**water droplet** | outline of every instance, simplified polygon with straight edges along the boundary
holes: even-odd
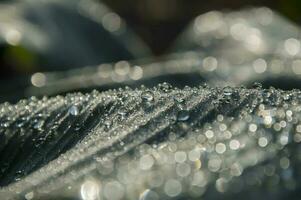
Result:
[[[268,141],[267,138],[263,137],[262,137],[258,139],[258,143],[260,147],[266,147],[268,145]]]
[[[28,200],[32,200],[34,197],[34,192],[30,192],[26,194],[25,195],[25,199]]]
[[[218,154],[222,154],[226,151],[226,147],[225,144],[221,143],[218,143],[215,148],[215,149]]]
[[[186,152],[183,151],[179,151],[174,154],[174,158],[176,162],[181,163],[185,162],[187,158],[187,156]]]
[[[234,139],[235,140],[231,140],[229,144],[230,148],[230,149],[234,150],[238,150],[240,146],[240,142],[239,141]]]
[[[99,199],[99,189],[100,187],[98,183],[94,181],[88,181],[84,182],[81,186],[81,196],[83,200],[95,200]]]
[[[232,95],[233,91],[234,90],[230,87],[225,87],[223,90],[223,92],[225,96],[229,96]]]
[[[206,137],[209,139],[214,137],[214,132],[211,130],[207,130],[205,133]]]
[[[226,191],[226,185],[227,187],[226,183],[227,183],[225,179],[224,178],[220,178],[216,180],[216,184],[215,184],[217,191],[222,193]]]
[[[256,132],[257,128],[257,125],[255,124],[250,124],[249,127],[249,131],[252,132]]]
[[[9,125],[9,123],[7,122],[5,122],[1,124],[3,127],[7,128]]]
[[[141,157],[140,160],[140,168],[143,170],[148,170],[153,166],[154,162],[154,160],[152,156],[150,155],[145,155]]]
[[[118,114],[122,120],[123,119],[126,117],[127,113],[126,109],[125,108],[121,108],[118,110]]]
[[[180,121],[187,121],[190,117],[189,111],[185,110],[180,110],[177,115],[177,120]]]
[[[141,93],[141,97],[143,102],[152,102],[154,100],[154,96],[153,92],[149,91],[145,91]]]
[[[176,172],[178,176],[182,177],[186,177],[191,173],[191,169],[190,165],[189,165],[185,163],[181,163],[177,165],[176,168]]]
[[[79,114],[79,110],[77,106],[74,105],[70,107],[68,111],[70,115],[77,116]]]
[[[262,89],[262,84],[258,82],[254,82],[252,86],[252,88],[257,89]]]
[[[179,94],[175,94],[174,98],[176,102],[181,103],[183,103],[185,101],[184,96],[182,93],[177,93]]]
[[[280,159],[280,167],[284,169],[287,169],[290,165],[290,160],[286,157],[284,157]]]
[[[166,93],[170,91],[172,87],[169,83],[164,82],[164,83],[158,85],[158,88],[162,91]]]
[[[107,131],[111,128],[112,124],[112,121],[108,121],[110,120],[104,122],[105,128],[106,132]]]
[[[110,182],[109,182],[105,185],[104,190],[104,196],[108,199],[112,199],[116,200],[123,199],[124,195],[124,189],[123,185],[116,181],[112,181]]]
[[[43,120],[39,120],[35,123],[34,128],[35,129],[41,129],[43,127],[44,123],[44,121]]]
[[[182,191],[182,187],[181,182],[177,181],[179,180],[173,179],[169,179],[165,184],[164,189],[165,193],[170,197],[174,197],[178,196],[181,192]]]

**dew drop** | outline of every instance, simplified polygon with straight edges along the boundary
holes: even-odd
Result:
[[[184,96],[183,94],[179,93],[177,94],[175,94],[174,98],[176,102],[181,103],[183,103],[185,101]]]
[[[9,123],[8,122],[4,122],[2,125],[1,123],[2,127],[8,128],[6,127],[9,127]]]
[[[177,115],[177,120],[180,121],[187,121],[190,117],[190,115],[188,111],[186,110],[180,110]]]
[[[41,129],[43,127],[44,123],[44,121],[43,120],[39,120],[35,123],[34,128],[35,129]]]
[[[124,108],[120,108],[118,111],[118,115],[122,118],[120,119],[124,119],[126,117],[127,113],[126,109]]]
[[[123,185],[116,181],[112,181],[110,182],[109,182],[105,185],[104,190],[104,195],[106,198],[107,199],[118,200],[123,199],[124,195],[124,189]]]
[[[225,179],[224,178],[220,178],[216,180],[216,186],[215,184],[217,191],[222,193],[225,192],[226,188],[226,183],[227,183]]]
[[[167,93],[171,90],[172,86],[168,83],[164,82],[164,83],[158,85],[159,90],[161,90],[163,92]]]
[[[25,199],[28,200],[32,200],[34,197],[34,193],[32,192],[28,192],[30,193],[25,194]]]
[[[111,128],[112,124],[112,122],[108,120],[109,121],[105,121],[104,123],[105,129],[107,131]]]
[[[233,91],[231,87],[225,87],[223,90],[223,92],[225,96],[229,96],[232,95]]]
[[[182,191],[182,187],[181,183],[177,180],[173,179],[169,179],[165,184],[164,189],[165,193],[170,197],[174,197],[178,196],[181,192]]]
[[[183,177],[184,177],[188,176],[191,172],[191,170],[190,165],[189,165],[185,163],[181,163],[177,165],[176,168],[176,172],[178,176]]]
[[[94,181],[88,181],[84,182],[81,186],[80,193],[81,191],[81,196],[83,200],[97,200],[99,197],[99,188],[100,188],[99,184],[98,184]]]
[[[268,142],[267,138],[263,137],[262,137],[258,139],[258,143],[260,147],[266,147],[268,143]]]
[[[257,89],[262,89],[262,84],[258,82],[254,82],[252,86],[252,88]]]
[[[174,156],[174,160],[179,163],[184,163],[186,161],[187,157],[187,156],[186,152],[182,151],[179,151],[175,153]]]
[[[154,96],[153,92],[149,91],[144,91],[143,93],[142,91],[141,97],[143,102],[152,102],[154,100]]]
[[[70,115],[75,116],[77,116],[79,114],[79,110],[77,106],[74,105],[70,107],[68,111]]]
[[[154,162],[154,160],[152,156],[148,155],[145,155],[141,157],[140,162],[140,168],[143,170],[148,170],[153,166]]]
[[[226,147],[225,144],[221,143],[218,143],[215,148],[215,149],[218,154],[222,154],[226,151]]]
[[[239,141],[234,139],[235,140],[231,140],[229,144],[230,148],[230,149],[234,150],[238,150],[240,146],[240,142]]]
[[[205,133],[206,137],[209,139],[214,137],[214,132],[211,130],[207,130]]]

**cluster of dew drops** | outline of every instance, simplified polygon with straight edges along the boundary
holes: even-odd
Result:
[[[82,199],[138,199],[142,200],[151,199],[175,199],[188,197],[199,199],[207,196],[209,188],[214,188],[213,194],[220,195],[225,193],[236,194],[256,188],[259,192],[262,188],[267,192],[273,192],[277,189],[291,191],[297,188],[299,182],[295,165],[301,160],[299,144],[301,140],[301,118],[300,114],[301,108],[300,102],[301,94],[299,90],[287,91],[281,91],[273,88],[267,89],[262,89],[260,84],[254,84],[252,89],[226,87],[221,89],[215,88],[210,88],[206,85],[196,88],[186,87],[182,89],[172,88],[168,83],[163,83],[154,88],[148,89],[143,86],[139,89],[133,90],[127,88],[120,92],[130,93],[137,98],[137,102],[146,113],[152,112],[156,103],[164,100],[174,103],[175,116],[163,140],[147,142],[135,147],[127,153],[113,160],[103,158],[94,160],[98,163],[97,172],[86,176],[79,189],[79,193]],[[215,111],[216,115],[210,120],[199,123],[192,123],[195,116],[188,104],[191,93],[201,98],[205,95],[211,95],[215,93],[223,97],[211,103],[216,106]],[[227,106],[241,109],[235,116],[221,114]],[[80,113],[80,109],[77,105],[73,105],[68,109],[69,114],[75,117]],[[118,111],[120,123],[128,114],[126,108]],[[35,193],[31,192],[26,194],[28,199],[33,199]],[[248,99],[247,103],[240,107],[240,99]],[[72,185],[67,185],[66,190],[72,189]],[[185,131],[185,135],[178,135]]]

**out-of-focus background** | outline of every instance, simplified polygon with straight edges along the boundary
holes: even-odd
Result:
[[[201,14],[213,10],[237,10],[251,6],[266,6],[280,13],[298,24],[301,22],[301,0],[213,0],[204,2],[199,0],[112,0],[103,0],[102,2],[122,17],[128,25],[146,44],[151,50],[154,55],[162,55],[168,51],[172,43],[185,28],[192,19]],[[40,52],[35,52],[32,49],[24,48],[21,43],[20,47],[12,48],[5,45],[1,45],[0,52],[0,79],[9,79],[15,76],[40,71],[45,71],[43,67],[39,66]],[[116,60],[127,59],[132,59],[125,53],[121,56],[117,54]],[[18,2],[18,0],[0,0],[3,3]],[[104,59],[104,62],[108,62],[115,61],[114,59]],[[66,44],[61,41],[61,49]],[[36,13],[40,9],[37,5]],[[76,23],[76,19],[73,19],[74,23]],[[99,37],[103,37],[101,34]],[[31,65],[35,65],[33,68]]]
[[[299,24],[301,21],[301,0],[212,0],[208,1],[192,0],[104,0],[104,2],[124,18],[127,22],[143,39],[151,48],[156,55],[160,55],[166,51],[177,36],[187,25],[193,18],[203,13],[213,10],[237,10],[252,6],[266,6],[276,11]]]
[[[102,90],[107,89],[106,84],[115,89],[114,83],[118,86],[130,85],[128,80],[134,85],[145,84],[147,77],[153,86],[157,77],[160,82],[164,81],[173,83],[181,81],[168,75],[183,72],[188,72],[195,78],[181,78],[185,85],[197,85],[201,82],[213,81],[212,76],[202,72],[189,71],[192,66],[193,57],[189,57],[189,66],[183,71],[185,61],[179,62],[168,56],[176,52],[187,53],[191,51],[202,58],[194,60],[196,65],[204,59],[205,72],[209,71],[220,80],[232,75],[231,80],[236,80],[235,85],[248,85],[255,80],[261,83],[276,77],[272,84],[262,84],[267,87],[272,86],[284,89],[299,88],[299,84],[290,80],[294,79],[300,81],[301,70],[300,49],[301,0],[213,0],[204,2],[199,0],[22,0],[0,0],[0,102],[7,101],[14,101],[31,96],[54,95],[63,92],[81,91],[85,88]],[[159,63],[156,70],[150,69],[148,75],[144,67],[130,67],[130,64],[137,65],[145,65],[141,60],[151,63],[159,62],[164,55],[173,62],[171,66],[164,69],[164,64]],[[284,67],[291,74],[281,79],[290,81],[279,81],[279,75]],[[226,37],[223,27],[230,30],[232,36]],[[117,63],[113,67],[101,65],[105,63]],[[218,13],[204,14],[214,10],[223,11]],[[221,71],[214,72],[218,65],[222,65]],[[249,8],[266,7],[271,9],[250,9]],[[280,82],[286,82],[286,86],[274,84]],[[237,68],[242,70],[236,75]],[[271,66],[271,70],[267,70],[267,66]],[[105,71],[109,68],[109,76]],[[179,65],[179,69],[172,69]],[[76,69],[85,69],[80,71]]]

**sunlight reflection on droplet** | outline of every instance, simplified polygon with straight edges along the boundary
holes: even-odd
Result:
[[[208,162],[208,167],[210,171],[215,172],[219,170],[221,166],[222,162],[220,159],[216,158],[212,159],[211,158]]]
[[[138,80],[142,78],[143,76],[143,71],[142,67],[138,66],[134,66],[131,68],[130,75],[129,73],[130,78],[134,80]]]
[[[124,189],[123,184],[122,186],[119,182],[115,181],[110,181],[112,182],[107,183],[104,188],[104,194],[107,199],[114,200],[118,200],[123,199],[124,195]]]
[[[263,121],[265,125],[269,125],[272,124],[273,120],[274,119],[270,116],[265,116]]]
[[[127,75],[129,73],[130,69],[130,64],[126,61],[120,61],[116,63],[114,67],[115,73],[121,76]]]
[[[269,25],[271,22],[272,24],[273,18],[274,13],[273,12],[270,8],[264,7],[260,8],[257,8],[255,11],[255,16],[259,22],[260,24],[265,25]]]
[[[259,138],[258,142],[259,146],[264,147],[266,147],[268,143],[268,142],[267,138],[263,137]]]
[[[190,165],[189,165],[185,163],[179,163],[181,164],[177,165],[176,170],[177,174],[179,175],[177,176],[184,177],[185,177],[189,175],[191,171]]]
[[[230,149],[235,150],[239,149],[240,145],[240,142],[237,140],[231,140],[229,144],[230,148]]]
[[[222,13],[217,11],[213,11],[209,12],[196,18],[194,28],[196,32],[204,33],[216,30],[222,26]]]
[[[287,39],[284,44],[285,49],[289,55],[294,56],[298,54],[300,50],[300,41],[294,38],[289,38],[291,39]]]
[[[237,23],[233,24],[230,28],[230,32],[233,38],[237,40],[242,40],[246,37],[248,30],[248,28],[245,24],[241,23]]]
[[[200,150],[196,149],[193,150],[188,153],[189,160],[192,161],[196,161],[200,158],[201,154]]]
[[[301,75],[301,60],[297,60],[293,61],[292,65],[292,69],[295,74],[300,75]]]
[[[12,30],[8,30],[5,34],[5,38],[8,43],[12,45],[18,45],[22,38],[22,34],[17,30],[13,29]]]
[[[154,160],[152,156],[150,155],[145,155],[141,157],[140,160],[140,167],[142,170],[146,170],[150,169],[153,165],[154,164]]]
[[[25,199],[28,200],[32,200],[34,197],[34,192],[30,192],[26,194],[25,195]]]
[[[258,59],[253,62],[253,67],[256,73],[261,73],[265,72],[267,68],[267,64],[265,60],[263,59]]]
[[[284,157],[280,159],[280,163],[279,163],[281,168],[286,169],[290,166],[290,160],[286,157]]]
[[[217,68],[218,64],[218,62],[216,58],[212,57],[206,57],[203,61],[203,66],[206,71],[213,71]]]
[[[249,131],[252,132],[256,132],[257,128],[257,125],[255,124],[250,124],[249,127]]]
[[[164,190],[166,194],[167,195],[171,197],[174,197],[180,194],[182,190],[182,186],[180,182],[179,181],[174,179],[171,179],[169,180],[165,183]]]
[[[247,36],[246,40],[245,40],[247,45],[246,47],[251,51],[257,53],[262,52],[264,49],[262,38],[257,34],[249,34],[251,35]]]
[[[215,184],[217,191],[218,191],[222,193],[225,192],[226,188],[226,182],[227,184],[226,179],[222,178],[220,178],[216,180],[216,186]]]
[[[75,105],[73,105],[69,108],[68,113],[73,116],[77,116],[79,114],[79,110],[77,106]]]
[[[31,76],[31,81],[32,85],[36,86],[37,87],[42,87],[44,86],[46,82],[46,78],[45,74],[39,72],[34,74]]]
[[[85,181],[81,186],[81,196],[83,200],[98,200],[99,198],[100,186],[97,182],[89,180],[87,181]]]
[[[176,152],[174,156],[176,156],[174,158],[176,162],[182,163],[186,161],[187,157],[186,153],[182,151],[177,151],[179,152]]]
[[[270,64],[271,70],[273,73],[278,74],[282,72],[284,68],[284,64],[282,60],[277,59],[273,59]]]
[[[226,150],[226,145],[222,143],[218,143],[215,148],[216,152],[220,154],[223,154]]]
[[[121,24],[122,22],[120,17],[115,13],[112,12],[107,14],[103,17],[102,21],[104,28],[111,32],[114,32],[119,30],[121,26]]]
[[[211,130],[207,130],[205,133],[206,137],[209,139],[214,137],[214,132]]]

